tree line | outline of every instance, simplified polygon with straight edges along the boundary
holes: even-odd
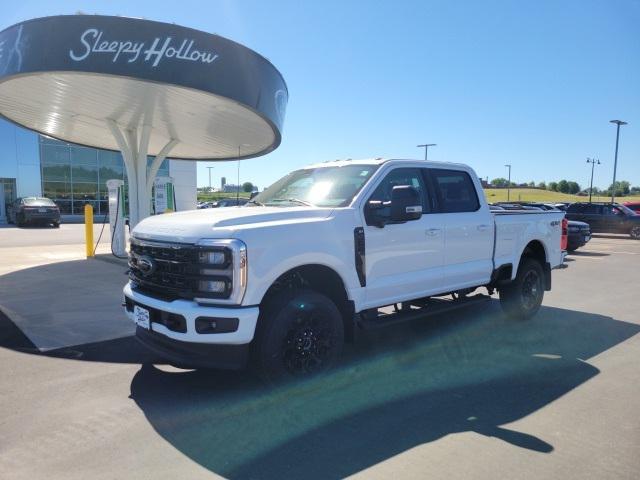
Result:
[[[542,182],[536,183],[532,181],[527,183],[519,184],[512,182],[510,184],[511,187],[525,187],[542,189],[557,192],[569,194],[577,194],[581,192],[589,194],[589,188],[582,189],[580,185],[576,182],[563,179],[557,182],[553,181],[548,183]],[[615,196],[637,195],[640,194],[640,186],[631,186],[630,182],[624,180],[615,182]],[[491,180],[490,185],[498,188],[506,188],[510,183],[507,179],[501,177]],[[596,195],[611,195],[614,185],[612,184],[606,189],[600,189],[594,186],[592,194]]]

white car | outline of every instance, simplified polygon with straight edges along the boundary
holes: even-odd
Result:
[[[252,357],[263,376],[272,379],[322,371],[336,362],[344,342],[352,340],[357,329],[386,325],[469,303],[487,295],[469,295],[476,289],[498,290],[503,308],[511,317],[528,318],[536,313],[551,282],[551,270],[562,265],[564,254],[560,246],[562,211],[490,211],[477,176],[470,167],[459,164],[394,159],[326,162],[291,172],[242,207],[181,212],[147,218],[132,230],[130,254],[130,280],[124,289],[126,313],[137,324],[136,335],[141,342],[176,365],[196,367],[243,368]],[[395,305],[395,313],[382,313],[381,307]],[[451,294],[452,300],[433,299]]]

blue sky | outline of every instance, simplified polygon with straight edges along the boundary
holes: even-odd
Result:
[[[573,179],[587,187],[590,173],[585,157],[597,157],[603,164],[596,169],[595,185],[606,186],[611,183],[616,128],[607,122],[617,117],[630,123],[621,130],[618,176],[640,186],[640,2],[636,0],[494,1],[335,1],[174,1],[129,1],[24,1],[5,5],[1,28],[28,18],[56,14],[82,12],[131,16],[176,23],[222,35],[244,44],[269,58],[284,75],[290,94],[282,144],[273,154],[241,163],[241,181],[251,180],[263,188],[292,169],[314,162],[340,158],[393,157],[422,159],[423,152],[414,146],[422,142],[439,144],[429,152],[429,159],[469,163],[483,177],[506,176],[505,163],[513,164],[512,179],[517,181]],[[208,185],[207,164],[216,167],[211,174],[215,185],[224,174],[230,183],[236,180],[236,164],[219,162],[198,164],[198,185]]]

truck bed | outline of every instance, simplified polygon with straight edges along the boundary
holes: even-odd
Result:
[[[517,250],[533,241],[537,240],[545,246],[547,257],[552,269],[562,264],[561,235],[561,224],[565,214],[560,211],[506,210],[504,211],[493,211],[495,230],[494,253],[494,262],[495,268],[512,262],[514,258],[519,258],[521,252]]]

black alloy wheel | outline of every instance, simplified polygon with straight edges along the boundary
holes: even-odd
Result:
[[[531,318],[539,309],[542,303],[544,296],[544,273],[541,265],[536,259],[526,257],[521,260],[516,277],[512,282],[500,288],[499,292],[501,305],[507,316],[513,319],[523,320]]]
[[[340,355],[344,342],[344,327],[342,317],[334,302],[326,296],[311,290],[302,289],[283,293],[278,295],[261,308],[256,337],[254,341],[254,360],[260,376],[268,381],[279,381],[288,379],[309,377],[331,368]]]

